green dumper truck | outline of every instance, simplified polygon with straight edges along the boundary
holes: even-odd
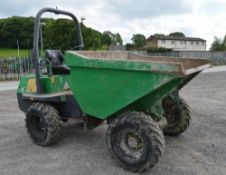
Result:
[[[26,126],[31,138],[34,143],[43,146],[47,146],[56,143],[59,139],[62,127],[62,122],[67,121],[69,118],[82,119],[85,129],[93,129],[105,121],[107,122],[108,126],[106,137],[107,143],[109,150],[113,156],[119,163],[124,168],[134,172],[142,172],[147,169],[153,167],[158,161],[164,150],[165,143],[163,134],[173,136],[179,135],[187,129],[191,121],[190,110],[188,106],[185,102],[179,95],[179,90],[204,69],[210,67],[210,63],[206,60],[189,59],[145,56],[129,52],[112,51],[101,52],[87,51],[83,51],[83,42],[81,34],[80,24],[75,16],[69,12],[50,8],[46,8],[39,11],[36,17],[34,29],[33,60],[35,67],[35,73],[27,75],[21,77],[17,93],[19,108],[26,113]],[[44,12],[52,12],[56,14],[62,14],[70,16],[75,22],[76,30],[78,33],[78,51],[66,51],[64,55],[58,50],[46,50],[46,54],[45,58],[40,59],[38,46],[39,38],[40,18]]]

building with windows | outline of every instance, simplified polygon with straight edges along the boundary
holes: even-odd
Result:
[[[206,51],[206,40],[200,38],[188,37],[177,37],[173,36],[155,35],[151,35],[146,41],[146,47],[159,48],[164,48],[171,49],[175,51]]]

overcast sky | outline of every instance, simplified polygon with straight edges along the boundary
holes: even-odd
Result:
[[[17,15],[20,16],[35,16],[38,10],[44,7],[51,7],[71,11],[79,18],[82,16],[86,16],[85,24],[102,32],[108,30],[112,31],[114,33],[120,33],[125,43],[130,41],[133,33],[142,33],[147,37],[155,33],[160,33],[169,34],[170,32],[179,31],[183,32],[186,36],[195,37],[200,37],[207,40],[208,47],[209,47],[215,36],[222,37],[226,34],[226,0],[155,0],[157,1],[149,0],[1,0],[0,13],[0,18],[3,18]]]

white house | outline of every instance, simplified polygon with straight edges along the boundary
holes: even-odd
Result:
[[[171,49],[175,51],[206,51],[206,40],[200,38],[188,37],[177,37],[171,36],[155,35],[151,35],[146,41],[146,47],[163,48]]]

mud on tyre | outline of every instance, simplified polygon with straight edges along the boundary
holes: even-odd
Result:
[[[142,172],[147,169],[153,167],[158,161],[164,150],[165,144],[164,137],[160,128],[152,119],[151,117],[141,112],[127,112],[122,114],[115,118],[109,126],[107,130],[106,138],[109,150],[122,167],[128,170],[135,172]]]

